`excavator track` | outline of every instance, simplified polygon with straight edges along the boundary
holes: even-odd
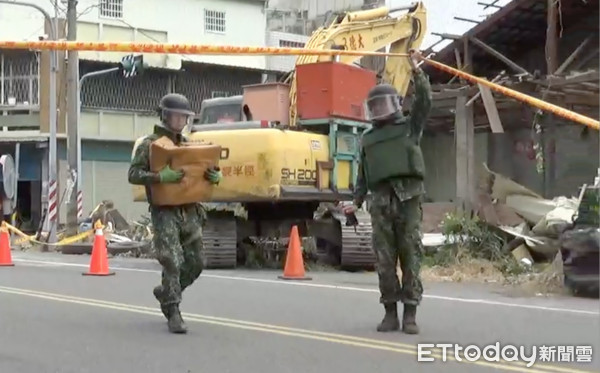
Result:
[[[221,217],[215,218],[211,217],[207,220],[203,230],[203,238],[205,257],[205,268],[235,268],[237,263],[237,241],[236,222],[233,216],[229,218]]]
[[[359,224],[356,226],[347,226],[343,223],[341,224],[342,236],[342,245],[341,268],[366,269],[373,269],[376,262],[376,258],[372,246],[372,226],[370,216],[365,213],[356,213]]]

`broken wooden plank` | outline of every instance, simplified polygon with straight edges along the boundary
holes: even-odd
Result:
[[[465,105],[470,106],[478,99],[481,94],[481,92],[477,92],[467,103],[467,104]],[[503,76],[506,73],[503,69],[492,81],[493,83],[497,83]]]
[[[504,133],[504,131],[498,111],[495,100],[491,91],[488,87],[478,84],[481,95],[490,125],[491,129],[493,133]]]

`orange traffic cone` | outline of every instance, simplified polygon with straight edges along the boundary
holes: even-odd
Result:
[[[312,277],[305,276],[305,272],[300,239],[297,226],[294,225],[291,230],[289,244],[286,257],[286,261],[283,275],[278,276],[279,279],[288,280],[312,280]]]
[[[0,227],[0,266],[14,266],[14,262],[13,264],[12,260],[10,244],[10,236],[5,222],[3,221]]]
[[[87,273],[83,273],[83,275],[98,276],[107,276],[114,275],[114,272],[110,272],[109,268],[107,248],[105,239],[103,231],[103,227],[99,220],[95,223],[95,235],[91,257],[89,270]]]

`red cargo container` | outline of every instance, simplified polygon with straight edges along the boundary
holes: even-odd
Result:
[[[372,71],[355,66],[334,62],[323,62],[319,63],[296,65],[297,91],[297,110],[299,119],[307,120],[334,117],[356,120],[365,120],[364,103],[370,89],[376,85],[376,74]]]

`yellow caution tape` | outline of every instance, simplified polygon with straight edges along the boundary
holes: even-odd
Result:
[[[13,244],[17,245],[21,245],[25,243],[34,239],[35,237],[35,235],[31,235],[31,236],[22,237],[17,239],[13,241]]]
[[[77,235],[70,237],[65,238],[60,241],[55,245],[59,246],[62,245],[66,245],[74,243],[84,239],[90,236],[94,233],[93,229],[81,233]]]
[[[94,233],[94,230],[89,230],[73,236],[65,238],[60,241],[56,243],[48,243],[39,241],[35,239],[35,235],[30,236],[21,231],[17,228],[9,224],[4,222],[3,225],[5,228],[21,237],[21,238],[15,241],[15,244],[21,244],[27,242],[29,242],[41,245],[55,246],[59,246],[68,245],[77,242],[86,238],[90,236]]]

